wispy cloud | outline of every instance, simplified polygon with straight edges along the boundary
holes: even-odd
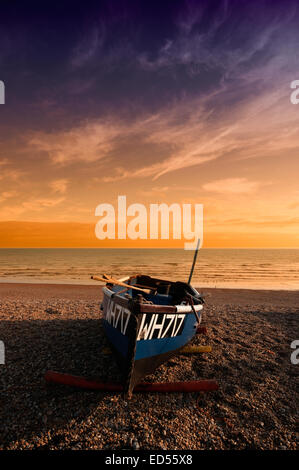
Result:
[[[8,164],[9,163],[7,158],[3,159],[0,159],[0,167],[1,167]]]
[[[7,200],[8,199],[15,197],[18,193],[15,191],[5,191],[1,193],[0,194],[0,203],[1,203]]]
[[[245,178],[230,178],[228,179],[217,180],[209,183],[204,184],[202,187],[205,191],[209,191],[219,193],[225,193],[240,194],[244,193],[246,194],[251,193],[257,190],[262,184],[261,182],[253,181],[249,181]]]
[[[49,185],[52,190],[57,193],[64,194],[66,193],[67,188],[68,184],[68,180],[65,178],[63,179],[58,179],[50,182]]]
[[[276,59],[274,51],[277,46],[277,38],[292,21],[296,12],[296,3],[289,4],[289,8],[281,10],[267,8],[267,24],[260,13],[265,6],[263,2],[243,4],[237,13],[234,2],[224,1],[213,7],[213,14],[207,14],[207,4],[196,2],[186,2],[183,9],[178,13],[177,22],[177,33],[171,38],[167,38],[154,58],[146,52],[141,53],[138,59],[141,67],[147,70],[176,69],[177,66],[184,66],[191,75],[199,75],[208,70],[218,71],[222,76],[223,80],[235,79],[241,77],[246,78],[246,73],[254,71],[256,77],[261,77],[265,66]],[[243,19],[248,15],[256,17],[254,23]],[[263,53],[263,67],[257,58]]]
[[[3,180],[8,181],[6,180],[16,181],[20,179],[25,173],[23,171],[15,169],[5,169],[0,171],[0,180]]]
[[[236,158],[255,158],[282,153],[299,147],[296,136],[299,126],[294,126],[297,109],[289,103],[288,89],[270,83],[267,89],[255,96],[250,95],[223,109],[221,103],[226,100],[228,91],[216,91],[201,97],[175,102],[172,106],[168,106],[153,114],[143,113],[138,115],[136,119],[121,119],[110,116],[105,120],[101,118],[87,121],[69,130],[55,133],[38,132],[28,138],[28,146],[46,154],[56,164],[67,165],[77,161],[90,163],[109,158],[111,163],[107,168],[107,173],[102,180],[108,183],[133,178],[149,178],[156,179],[170,172],[202,164],[234,154]],[[140,146],[151,145],[155,153],[152,159],[146,160],[135,155],[134,165],[124,169],[115,158],[115,153],[122,156],[122,162],[126,161],[126,155],[122,150],[123,143],[134,139],[138,141]],[[159,148],[163,149],[164,157],[158,158]]]
[[[299,217],[289,217],[281,215],[279,216],[267,216],[247,218],[224,218],[221,220],[221,224],[219,224],[219,220],[207,220],[206,224],[212,227],[213,226],[221,227],[221,229],[225,226],[243,226],[244,228],[253,227],[269,227],[270,229],[274,227],[278,228],[281,231],[285,229],[288,230],[288,227],[299,226]]]
[[[75,161],[93,162],[105,157],[113,147],[113,140],[119,133],[119,129],[112,124],[95,121],[78,126],[66,131],[55,133],[38,132],[29,138],[28,145],[38,151],[46,153],[54,163],[63,164],[71,163]]]
[[[100,160],[109,161],[102,181],[108,183],[135,178],[151,178],[155,180],[171,172],[206,164],[218,159],[267,157],[298,148],[296,136],[299,126],[295,126],[297,110],[290,105],[288,88],[290,56],[297,43],[292,35],[288,36],[288,26],[292,30],[296,4],[291,2],[289,9],[271,9],[263,2],[249,6],[244,2],[241,9],[235,9],[233,2],[224,1],[207,17],[208,3],[186,2],[177,15],[175,32],[159,45],[154,52],[126,40],[124,46],[130,57],[130,66],[123,71],[126,84],[148,72],[159,83],[161,70],[166,70],[167,83],[171,83],[171,77],[175,76],[176,89],[170,92],[170,100],[166,105],[163,99],[157,111],[150,111],[145,104],[141,106],[126,102],[126,109],[120,112],[104,111],[99,118],[82,119],[81,123],[57,132],[40,131],[26,137],[29,150],[41,152],[57,165],[68,165],[77,162],[92,164]],[[121,64],[124,52],[119,41],[111,47],[106,44],[109,31],[100,23],[93,24],[88,33],[80,39],[72,52],[70,62],[75,69],[87,64],[95,65],[95,77],[103,72],[96,67],[99,54],[103,63]],[[143,153],[132,156],[123,151],[123,143],[135,140],[142,147],[152,148],[152,158],[143,158]],[[86,91],[91,85],[90,76],[85,79],[78,75],[73,82],[76,92]],[[182,68],[195,80],[190,83],[179,75]],[[267,8],[267,22],[257,14],[262,6]],[[255,21],[243,21],[247,8],[251,18],[256,17]],[[140,98],[136,91],[136,102]]]
[[[100,178],[101,179],[97,178],[96,179],[104,182],[105,183],[111,183],[116,182],[121,180],[126,179],[130,177],[130,172],[120,167],[115,169],[115,173],[114,175]]]
[[[80,39],[80,40],[72,52],[70,62],[72,66],[76,68],[81,67],[93,59],[96,54],[101,48],[103,44],[105,36],[105,29],[103,24],[101,23],[91,29],[87,35]]]
[[[62,197],[60,198],[43,198],[26,201],[24,201],[21,205],[25,210],[34,211],[41,211],[45,209],[45,208],[49,208],[54,207],[62,203],[65,199],[66,198]]]
[[[64,197],[58,198],[46,198],[36,198],[38,199],[31,198],[27,200],[22,200],[16,204],[9,204],[11,205],[4,204],[0,211],[0,219],[5,220],[13,220],[17,219],[20,215],[32,215],[32,213],[42,213],[46,209],[50,209],[55,207],[61,204],[65,199]]]

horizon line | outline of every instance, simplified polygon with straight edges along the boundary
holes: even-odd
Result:
[[[51,250],[58,249],[100,249],[105,250],[109,249],[118,250],[130,249],[147,250],[156,250],[156,249],[160,250],[164,250],[168,249],[172,250],[195,251],[193,250],[185,250],[184,247],[180,248],[181,247],[111,247],[90,247],[86,246],[78,247],[12,247],[14,246],[8,247],[0,247],[1,250],[12,249],[47,249]],[[299,246],[297,247],[204,247],[199,250],[215,250],[219,249],[228,250],[234,249],[235,250],[299,250]]]

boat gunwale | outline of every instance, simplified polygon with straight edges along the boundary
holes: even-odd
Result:
[[[163,313],[167,314],[173,313],[177,313],[194,314],[194,310],[197,312],[203,309],[203,305],[201,304],[190,306],[192,305],[173,305],[175,306],[167,305],[150,304],[142,303],[137,303],[136,301],[136,305],[138,305],[138,312],[135,311],[134,313]],[[130,307],[131,299],[126,299],[121,296],[116,292],[113,291],[106,286],[103,286],[103,293],[109,297],[114,301],[119,304],[123,306],[132,310]]]

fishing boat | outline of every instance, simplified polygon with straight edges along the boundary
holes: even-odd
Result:
[[[104,275],[103,277],[93,276],[91,278],[107,283],[103,289],[103,301],[101,306],[103,327],[117,362],[123,375],[123,391],[126,397],[130,398],[134,388],[141,380],[174,355],[193,338],[201,321],[201,312],[204,302],[202,295],[188,283],[163,280],[144,275],[138,275],[117,279]],[[196,261],[194,257],[192,272]]]
[[[103,301],[101,305],[103,325],[112,350],[124,378],[121,383],[110,383],[53,371],[46,371],[45,378],[47,383],[61,384],[90,390],[113,391],[122,391],[127,398],[131,397],[133,391],[146,392],[193,392],[218,390],[218,383],[213,380],[199,380],[183,382],[163,383],[150,383],[140,382],[143,378],[180,351],[184,353],[207,352],[211,348],[204,346],[184,348],[197,333],[204,333],[205,328],[199,328],[204,301],[203,296],[196,291],[191,285],[191,280],[194,269],[200,241],[198,241],[188,282],[177,282],[154,278],[147,275],[141,275],[128,276],[122,279],[116,279],[110,276],[91,276],[92,279],[106,283],[103,289]]]

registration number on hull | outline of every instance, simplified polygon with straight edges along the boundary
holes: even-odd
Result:
[[[178,336],[182,333],[184,325],[185,314],[161,314],[143,314],[138,333],[137,340],[142,340],[159,339]]]
[[[158,314],[144,313],[142,316],[137,335],[137,341],[143,340],[160,339],[179,336],[183,331],[186,314],[168,314],[156,313]],[[124,335],[126,334],[131,314],[130,310],[116,303],[109,299],[105,308],[103,318],[110,324]]]

